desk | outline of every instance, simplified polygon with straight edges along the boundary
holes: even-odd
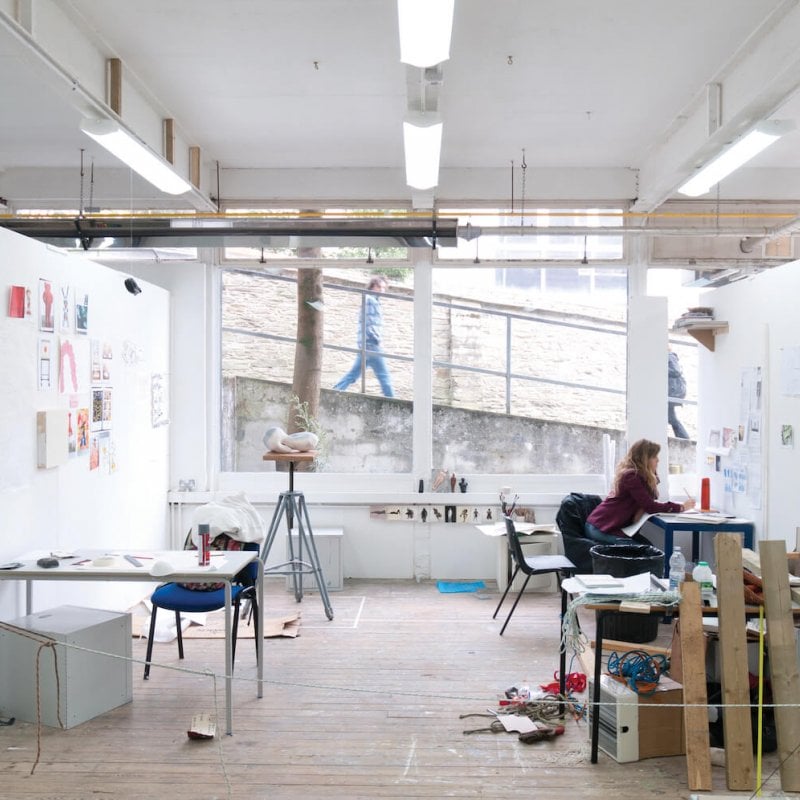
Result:
[[[225,555],[212,558],[211,568],[197,565],[197,551],[148,551],[147,555],[171,564],[176,570],[168,575],[151,576],[149,567],[154,561],[144,561],[137,567],[124,559],[124,552],[83,550],[76,552],[74,559],[61,559],[59,568],[40,568],[34,560],[19,559],[24,565],[14,570],[0,570],[0,580],[26,580],[26,615],[33,612],[33,582],[41,580],[84,581],[153,581],[159,583],[167,581],[207,581],[210,577],[224,584],[225,600],[225,652],[226,734],[232,734],[232,598],[231,587],[234,577],[246,566],[254,561],[258,561],[257,595],[260,619],[258,629],[263,631],[263,565],[256,551],[222,551]],[[118,557],[116,566],[96,567],[89,565],[76,565],[78,561],[116,553]],[[263,637],[257,641],[257,697],[263,697]]]
[[[685,515],[659,514],[648,517],[647,522],[651,522],[664,531],[664,575],[669,575],[669,561],[673,548],[673,536],[676,531],[692,531],[692,541],[691,562],[696,563],[699,556],[699,534],[726,532],[737,532],[743,535],[745,548],[753,549],[754,537],[754,523],[748,520],[737,518],[727,519],[721,522],[711,522],[700,520],[693,520]]]

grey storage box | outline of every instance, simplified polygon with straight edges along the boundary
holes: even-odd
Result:
[[[72,606],[62,606],[13,620],[7,623],[30,633],[48,637],[57,643],[53,649],[57,655],[58,685],[56,681],[56,662],[50,648],[44,648],[39,657],[41,721],[47,726],[59,727],[58,709],[64,728],[73,727],[132,700],[132,654],[131,621],[129,614]],[[3,627],[0,631],[0,714],[29,722],[37,722],[36,684],[37,654],[42,642]]]
[[[342,542],[344,532],[342,528],[313,528],[313,536],[325,584],[328,591],[338,591],[343,589]],[[304,592],[317,592],[316,578],[311,574],[303,574],[302,579],[302,587]],[[292,544],[296,557],[299,547],[299,535],[294,529],[292,535]],[[286,577],[286,591],[292,591],[294,585],[291,576]],[[287,535],[286,554],[288,559],[288,537]],[[304,551],[303,558],[308,561],[307,555]]]

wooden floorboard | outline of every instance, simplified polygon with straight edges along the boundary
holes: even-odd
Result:
[[[142,681],[142,663],[133,663],[133,702],[69,730],[42,729],[40,758],[31,776],[37,748],[37,725],[20,722],[0,729],[0,797],[24,800],[57,800],[170,798],[177,800],[328,798],[354,800],[381,798],[504,798],[529,795],[549,800],[688,798],[685,758],[675,756],[619,765],[601,751],[598,765],[589,763],[588,724],[568,719],[565,736],[528,746],[509,733],[462,733],[491,722],[481,717],[459,719],[460,714],[485,712],[508,687],[550,682],[558,666],[558,596],[531,592],[523,598],[503,638],[498,635],[502,622],[491,617],[499,597],[492,586],[477,594],[441,594],[433,582],[347,581],[344,591],[331,594],[335,618],[328,622],[317,594],[307,594],[299,607],[280,581],[271,578],[267,585],[267,615],[302,611],[299,636],[265,641],[265,697],[256,699],[254,646],[250,639],[239,642],[234,690],[234,734],[211,741],[190,741],[185,734],[194,713],[218,711],[223,729],[224,680],[154,666],[149,682]],[[192,638],[185,641],[185,661],[178,661],[176,643],[156,643],[153,658],[167,667],[222,673],[224,641]],[[713,767],[714,791],[724,789],[724,769]],[[134,659],[143,660],[146,642],[137,638],[133,644]],[[775,776],[766,786],[773,792],[780,788]],[[765,774],[776,766],[767,756]]]

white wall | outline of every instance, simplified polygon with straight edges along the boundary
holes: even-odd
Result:
[[[712,504],[722,504],[725,499],[722,474],[706,463],[704,445],[708,440],[709,431],[723,426],[737,428],[741,409],[740,377],[744,368],[762,367],[764,416],[761,440],[763,468],[760,476],[751,474],[750,480],[761,478],[763,489],[760,507],[755,507],[746,493],[729,495],[730,511],[755,520],[757,539],[785,539],[792,550],[795,545],[795,528],[800,525],[800,495],[795,484],[800,471],[800,397],[783,395],[781,391],[781,356],[783,348],[800,346],[800,328],[797,321],[797,298],[800,294],[800,264],[795,262],[716,290],[705,297],[707,304],[713,306],[717,320],[729,322],[729,332],[717,334],[714,353],[703,349],[699,362],[699,384],[700,388],[698,460],[700,475],[712,477]],[[794,425],[795,445],[790,449],[781,447],[781,427],[784,423]],[[723,465],[735,463],[736,451],[721,460]]]
[[[114,548],[164,547],[167,542],[167,497],[170,426],[153,427],[151,415],[151,374],[169,374],[169,293],[140,280],[142,293],[135,297],[126,291],[120,273],[0,229],[0,272],[4,306],[0,311],[0,471],[0,517],[4,526],[0,542],[0,561],[11,560],[26,551],[70,550],[79,547]],[[70,339],[76,347],[96,339],[112,347],[110,384],[113,394],[111,433],[116,471],[89,470],[89,455],[79,455],[52,469],[36,468],[36,411],[90,407],[89,376],[85,375],[84,392],[59,394],[57,357],[60,338]],[[152,584],[73,584],[50,582],[35,585],[33,606],[38,609],[66,603],[113,609],[126,608],[152,588]],[[86,336],[75,333],[73,308],[71,331],[59,331],[60,287],[67,285],[89,293],[89,328]],[[56,302],[56,332],[42,333],[38,328],[38,293],[40,277],[52,281]],[[7,317],[9,286],[22,285],[32,289],[33,317],[25,320]],[[24,613],[23,592],[16,582],[0,582],[0,618],[11,619]],[[51,341],[53,361],[53,389],[39,390],[37,380],[37,346],[43,336]],[[124,346],[134,357],[123,359]]]

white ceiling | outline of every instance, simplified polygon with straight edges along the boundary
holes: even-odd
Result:
[[[81,194],[80,159],[94,166],[94,206],[214,209],[217,197],[227,204],[385,201],[400,206],[455,202],[505,204],[521,195],[523,149],[526,204],[621,203],[635,211],[654,212],[706,156],[764,118],[796,119],[799,128],[722,183],[710,201],[778,202],[790,211],[800,196],[800,3],[796,0],[607,0],[456,0],[450,59],[441,66],[442,82],[435,92],[444,127],[439,187],[430,195],[412,195],[403,178],[402,120],[425,73],[400,63],[395,0],[0,0],[0,195],[11,209],[47,206],[75,208],[88,193],[88,174]],[[200,147],[202,163],[199,191],[179,199],[160,197],[79,132],[80,118],[106,114],[106,60],[117,57],[123,64],[122,122],[160,153],[163,118],[174,118],[177,132],[175,168],[188,176],[188,146]],[[706,95],[709,83],[721,84],[722,118],[718,132],[708,135]]]

